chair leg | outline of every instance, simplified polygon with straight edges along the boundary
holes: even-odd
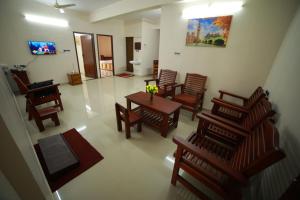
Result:
[[[139,122],[137,125],[137,131],[140,132],[142,131],[142,122]]]
[[[63,111],[63,107],[62,102],[60,97],[59,95],[58,100],[61,111]]]
[[[193,122],[198,111],[196,110],[194,110],[192,116],[192,120]]]
[[[51,118],[52,120],[55,124],[55,126],[59,126],[60,124],[60,123],[57,113],[53,114]]]
[[[172,185],[176,186],[177,179],[180,168],[179,166],[179,162],[182,155],[183,151],[182,147],[178,146],[177,145],[177,149],[175,155],[175,161],[173,169],[172,177],[171,182]]]
[[[40,132],[44,131],[45,129],[41,119],[35,119],[36,124]]]
[[[127,123],[125,123],[125,129],[126,137],[128,140],[131,136],[130,129],[130,125]]]
[[[117,117],[117,128],[120,133],[122,130],[122,124],[121,120]]]

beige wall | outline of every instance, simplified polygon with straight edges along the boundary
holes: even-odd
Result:
[[[267,79],[264,88],[270,90],[270,99],[273,104],[276,111],[277,120],[276,124],[279,130],[281,147],[283,148],[286,154],[286,158],[282,161],[264,171],[261,175],[261,179],[259,179],[260,184],[261,195],[260,199],[278,199],[290,184],[294,178],[300,174],[300,164],[299,160],[300,156],[300,136],[299,132],[300,128],[299,120],[300,106],[300,87],[300,81],[299,77],[300,73],[300,59],[299,55],[300,39],[299,35],[300,31],[300,6],[283,41]],[[253,190],[253,194],[257,193],[257,190]],[[253,199],[259,199],[252,195]]]
[[[107,20],[96,23],[90,23],[87,15],[67,9],[65,14],[60,14],[57,10],[43,4],[30,0],[10,0],[8,1],[1,1],[0,12],[0,21],[1,33],[0,42],[3,48],[0,48],[0,63],[11,64],[26,64],[31,63],[28,67],[28,74],[31,81],[40,81],[49,79],[53,79],[57,82],[67,82],[67,73],[73,71],[73,64],[78,71],[73,35],[73,31],[93,33],[96,34],[109,34],[114,36],[114,48],[116,72],[123,71],[126,65],[124,29],[123,21],[119,20]],[[58,51],[57,55],[41,56],[33,56],[30,52],[27,43],[28,40],[55,41]],[[58,18],[63,18],[69,21],[69,27],[65,28],[38,24],[29,22],[24,19],[24,13],[34,14],[39,15]],[[64,49],[72,50],[63,54]],[[95,48],[96,46],[96,38],[95,40]]]
[[[160,39],[159,66],[163,68],[167,68],[179,71],[179,80],[183,82],[186,72],[191,72],[203,74],[208,76],[207,89],[204,107],[209,108],[211,98],[218,95],[218,90],[221,89],[229,90],[240,95],[249,96],[252,91],[258,86],[262,86],[264,83],[285,33],[296,9],[297,0],[248,0],[242,10],[233,17],[228,43],[226,48],[199,47],[189,47],[185,46],[185,39],[187,27],[187,21],[181,18],[183,4],[179,4],[167,5],[162,7]],[[174,52],[180,52],[182,55],[175,55]]]
[[[98,43],[100,51],[99,54],[99,58],[100,60],[100,55],[104,55],[106,57],[112,57],[111,39],[111,37],[109,36],[98,36]]]

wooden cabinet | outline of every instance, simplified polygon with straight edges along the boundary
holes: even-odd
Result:
[[[69,84],[71,85],[75,85],[82,84],[81,77],[80,73],[68,73],[67,76],[68,76]]]

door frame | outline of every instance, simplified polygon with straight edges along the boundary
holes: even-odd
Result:
[[[112,49],[111,47],[112,53],[112,62],[113,72],[113,76],[115,76],[115,70],[114,61],[114,57],[113,42],[113,35],[101,34],[96,34],[97,45],[98,55],[97,54],[99,65],[99,70],[100,78],[102,77],[101,72],[100,64],[101,56],[99,60],[99,57],[100,51],[99,47],[98,36],[109,36],[111,39],[111,45]]]
[[[127,48],[128,45],[127,44],[127,38],[131,38],[132,40],[132,59],[134,59],[134,49],[135,51],[134,46],[134,37],[130,36],[131,37],[125,37],[126,47],[125,45],[126,51],[125,49],[126,53],[126,71],[131,72],[133,73],[134,71],[133,64],[129,63],[132,65],[132,70],[133,71],[129,70],[128,65],[129,62],[127,62],[128,55],[127,57],[128,53]]]
[[[77,64],[78,70],[80,74],[81,74],[80,70],[78,57],[77,50],[75,35],[75,33],[82,34],[91,35],[92,43],[93,56],[95,64],[96,70],[96,75],[95,79],[99,78],[98,77],[97,61],[96,59],[95,46],[94,33],[81,32],[77,31],[73,31],[73,37],[75,49]]]

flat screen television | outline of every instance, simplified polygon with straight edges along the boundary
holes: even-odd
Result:
[[[31,39],[28,43],[30,50],[33,55],[45,55],[56,54],[56,46],[55,42],[43,41],[31,41]]]

